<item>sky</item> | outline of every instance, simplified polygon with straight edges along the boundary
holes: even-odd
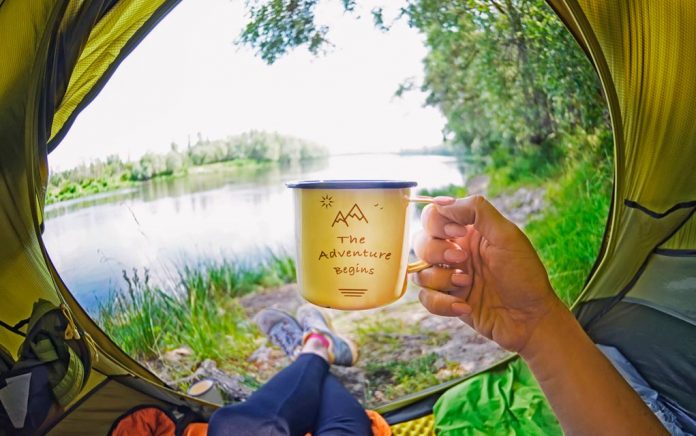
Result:
[[[413,91],[400,98],[393,96],[399,84],[409,78],[422,79],[422,60],[426,52],[420,35],[401,21],[386,33],[374,29],[369,12],[369,1],[361,3],[360,19],[342,13],[336,0],[321,8],[318,15],[320,22],[330,25],[329,38],[334,45],[327,54],[316,58],[301,47],[270,66],[256,57],[251,49],[233,44],[247,19],[242,1],[220,0],[183,0],[125,60],[99,95],[79,116],[65,139],[48,158],[52,168],[59,170],[117,153],[123,159],[136,159],[146,152],[166,152],[173,141],[183,146],[196,140],[199,133],[205,138],[216,139],[254,129],[274,131],[315,141],[330,148],[332,153],[361,152],[386,152],[440,145],[445,120],[436,108],[424,107],[425,93]]]

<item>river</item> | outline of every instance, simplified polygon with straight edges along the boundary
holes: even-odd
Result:
[[[127,190],[53,204],[46,207],[46,223],[43,237],[49,254],[61,277],[82,305],[91,311],[114,290],[123,286],[122,271],[147,268],[154,281],[171,280],[174,276],[175,266],[194,263],[198,260],[229,258],[248,259],[260,255],[267,249],[294,251],[292,195],[283,182],[301,179],[401,179],[418,181],[419,188],[433,188],[463,181],[453,157],[425,155],[365,154],[334,156],[324,160],[307,162],[293,167],[270,166],[261,170],[233,172],[214,172],[190,175],[181,178],[152,180]],[[419,218],[413,209],[414,221]]]

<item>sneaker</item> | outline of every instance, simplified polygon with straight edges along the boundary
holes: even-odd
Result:
[[[300,350],[303,340],[303,331],[302,327],[294,317],[283,311],[271,308],[262,310],[255,315],[253,320],[266,335],[272,343],[282,349],[285,354],[291,358],[296,357]]]
[[[334,331],[330,319],[321,311],[315,307],[309,304],[305,304],[298,309],[296,316],[304,331],[302,342],[303,344],[311,333],[318,333],[325,337],[329,343],[328,353],[330,363],[341,366],[350,366],[354,365],[358,358],[358,350],[356,345],[348,339],[338,335]]]

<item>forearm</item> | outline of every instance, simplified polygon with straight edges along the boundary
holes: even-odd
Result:
[[[520,354],[527,363],[546,395],[566,434],[611,435],[644,435],[667,434],[660,422],[601,352],[596,347],[570,312],[560,305],[542,320]]]

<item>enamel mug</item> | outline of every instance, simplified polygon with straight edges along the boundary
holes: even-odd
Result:
[[[411,181],[377,180],[315,180],[287,183],[288,187],[294,190],[297,270],[299,290],[304,299],[319,306],[336,309],[349,310],[370,309],[386,305],[399,299],[406,290],[408,273],[419,271],[431,266],[422,261],[408,265],[409,245],[409,208],[413,201],[427,201],[426,197],[411,197],[411,189],[418,183]]]

